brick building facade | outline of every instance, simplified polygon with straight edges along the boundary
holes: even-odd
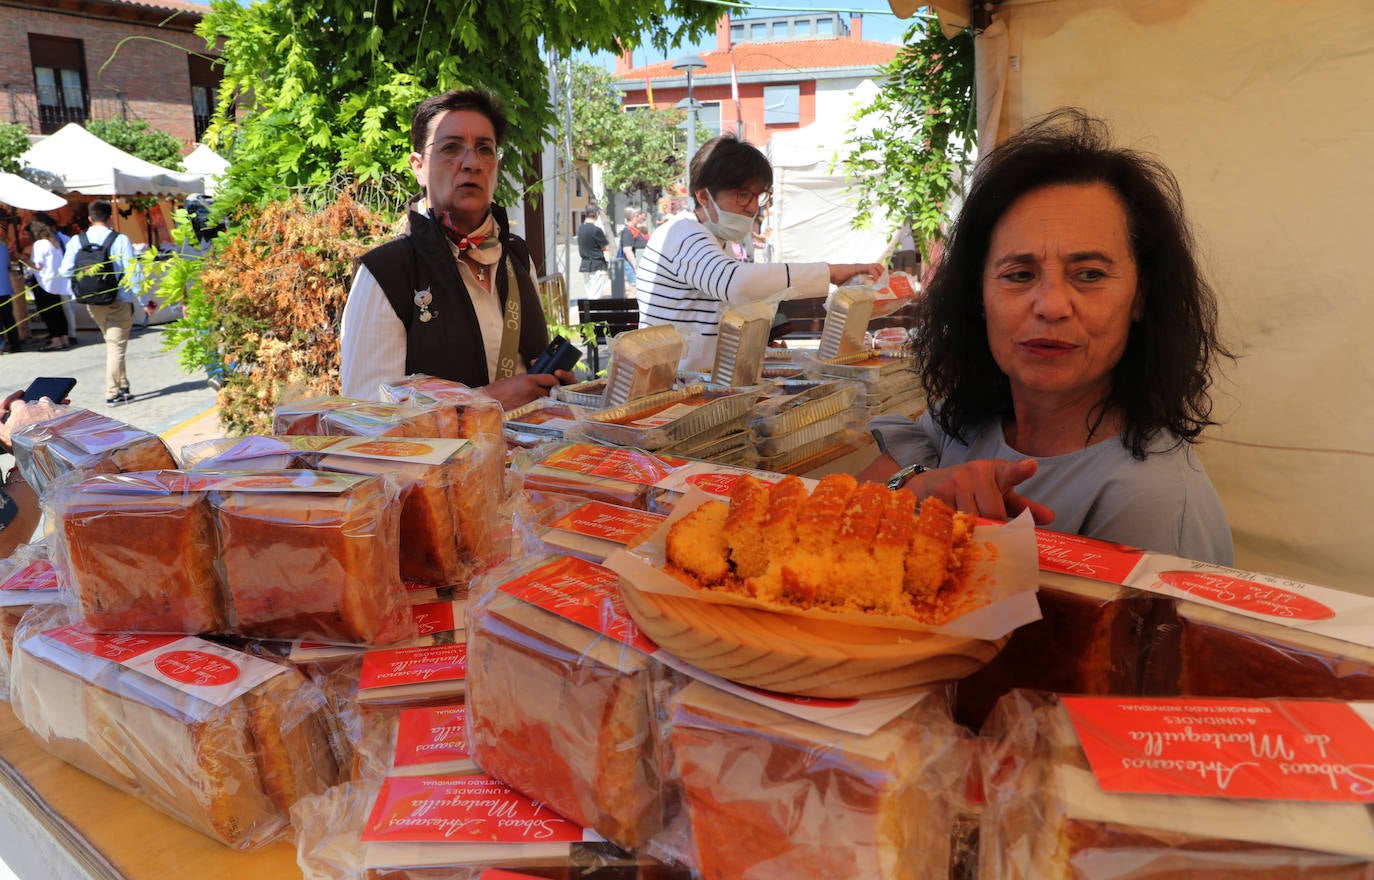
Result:
[[[185,0],[0,0],[0,116],[0,120],[24,125],[33,135],[50,133],[68,122],[119,118],[147,121],[152,128],[167,132],[182,140],[187,153],[195,146],[213,110],[219,76],[212,65],[204,41],[193,32],[208,7]]]

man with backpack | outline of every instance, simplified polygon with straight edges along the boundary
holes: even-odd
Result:
[[[60,270],[61,274],[71,278],[74,300],[85,305],[105,340],[107,364],[106,371],[107,405],[120,405],[133,399],[126,373],[125,362],[128,341],[133,322],[136,293],[140,280],[140,272],[128,237],[111,229],[108,224],[113,213],[111,202],[97,199],[89,205],[90,227],[68,241]]]

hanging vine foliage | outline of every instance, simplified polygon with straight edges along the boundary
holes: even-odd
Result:
[[[845,163],[847,172],[857,180],[859,222],[863,224],[882,211],[897,224],[908,223],[923,254],[942,237],[950,201],[956,196],[974,159],[977,141],[974,90],[974,49],[972,32],[966,29],[952,39],[945,38],[934,15],[914,22],[904,35],[904,48],[883,71],[884,80],[877,100],[856,114],[855,121],[871,125],[872,132],[855,136],[855,149]]]

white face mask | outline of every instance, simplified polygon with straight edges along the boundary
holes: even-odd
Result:
[[[730,242],[737,242],[745,240],[753,230],[753,217],[724,211],[716,202],[713,195],[708,191],[708,199],[711,205],[715,209],[718,219],[714,222],[708,219],[702,221],[704,226],[717,237],[723,241]]]

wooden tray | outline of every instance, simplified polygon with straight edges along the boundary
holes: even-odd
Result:
[[[735,682],[780,693],[825,698],[852,698],[896,695],[967,676],[989,662],[1005,643],[879,627],[869,627],[640,591],[621,578],[623,602],[641,631],[667,652],[703,670]]]

